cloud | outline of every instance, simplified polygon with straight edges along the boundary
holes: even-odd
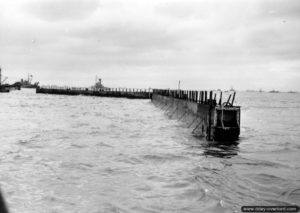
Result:
[[[122,85],[139,86],[146,82],[149,86],[162,87],[172,87],[180,78],[186,87],[195,88],[226,88],[234,86],[246,89],[253,86],[273,89],[273,84],[284,85],[293,84],[295,88],[299,88],[292,79],[299,79],[300,38],[299,15],[297,11],[300,7],[300,2],[296,0],[247,0],[243,1],[235,0],[201,0],[197,1],[189,0],[154,0],[150,1],[136,0],[119,1],[97,0],[4,0],[0,2],[2,10],[0,17],[0,43],[1,47],[0,58],[0,64],[10,70],[14,70],[11,75],[18,79],[19,73],[28,72],[28,70],[40,80],[42,84],[70,83],[89,85],[96,74],[101,75],[105,81],[114,86]]]
[[[74,20],[81,19],[85,18],[89,16],[98,9],[98,4],[99,6],[98,0],[41,0],[35,0],[25,5],[25,7],[29,13],[43,20],[49,21]]]

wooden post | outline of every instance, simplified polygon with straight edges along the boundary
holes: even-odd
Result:
[[[205,104],[207,104],[207,91],[205,91],[205,95],[204,100]]]

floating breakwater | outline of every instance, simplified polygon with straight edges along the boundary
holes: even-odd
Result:
[[[217,94],[212,91],[194,91],[172,90],[160,90],[154,89],[152,96],[152,102],[163,110],[169,113],[169,115],[187,123],[188,127],[193,129],[192,132],[193,134],[205,137],[207,140],[230,141],[234,141],[238,139],[240,132],[240,106],[233,106],[235,97],[235,92],[229,96],[226,102],[222,103],[222,92],[220,92],[219,99],[218,101],[216,100]]]
[[[94,89],[87,88],[73,87],[62,87],[50,86],[48,87],[44,86],[42,87],[38,87],[36,90],[37,93],[51,94],[64,95],[85,95],[89,96],[110,97],[122,98],[141,99],[150,99],[151,97],[152,91],[149,89],[132,89],[116,88]]]
[[[189,128],[193,128],[192,133],[204,137],[208,140],[229,141],[234,141],[238,139],[240,132],[240,106],[233,106],[235,98],[235,92],[229,95],[228,100],[222,103],[222,91],[220,93],[218,102],[216,99],[218,94],[211,91],[197,91],[175,90],[164,90],[156,89],[152,90],[148,89],[130,89],[112,88],[92,89],[88,88],[48,87],[38,87],[36,90],[37,93],[65,95],[83,95],[92,96],[125,98],[138,99],[152,99],[153,104],[158,105],[172,116],[174,116],[178,119],[186,122]]]

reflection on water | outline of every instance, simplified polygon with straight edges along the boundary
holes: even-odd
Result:
[[[51,212],[95,212],[240,212],[241,205],[286,205],[299,204],[300,197],[299,188],[300,183],[299,122],[300,95],[296,94],[238,93],[236,97],[242,107],[241,134],[240,140],[234,144],[211,142],[193,136],[190,129],[176,119],[171,119],[160,109],[147,100],[137,100],[76,96],[40,95],[27,90],[23,90],[6,94],[0,94],[0,130],[1,134],[0,159],[0,184],[12,213]]]

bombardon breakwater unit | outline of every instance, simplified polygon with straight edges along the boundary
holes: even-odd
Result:
[[[82,95],[104,97],[126,98],[137,99],[150,99],[155,106],[159,107],[170,115],[170,116],[186,123],[188,128],[192,128],[192,134],[199,136],[204,137],[209,141],[224,141],[229,142],[238,140],[240,132],[240,119],[241,117],[240,106],[234,106],[235,94],[237,93],[230,94],[227,100],[223,102],[222,97],[222,92],[219,92],[219,97],[216,101],[217,93],[212,91],[167,90],[155,89],[151,90],[109,88],[101,89],[57,87],[37,87],[35,92],[45,94],[70,95]]]
[[[36,89],[36,93],[52,94],[61,95],[84,95],[88,96],[109,97],[122,98],[141,99],[150,99],[152,94],[151,90],[144,89],[124,89],[116,88],[94,89],[85,88],[73,87],[62,87],[50,86],[48,87],[37,87]]]
[[[185,122],[189,128],[193,127],[192,133],[198,136],[204,137],[210,141],[222,141],[226,142],[235,141],[239,138],[240,130],[240,106],[233,106],[235,98],[235,92],[229,95],[228,100],[222,103],[222,92],[219,93],[219,101],[216,100],[217,94],[212,91],[197,91],[175,90],[153,90],[152,98],[152,102],[164,110],[169,112],[169,115]]]

